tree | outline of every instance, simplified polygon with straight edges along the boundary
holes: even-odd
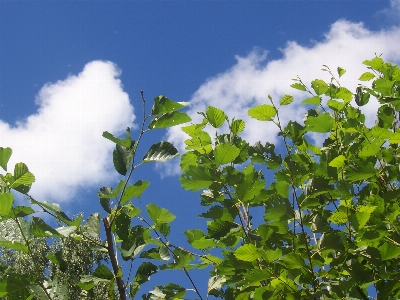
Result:
[[[277,126],[283,146],[261,141],[252,146],[239,136],[246,124],[243,120],[231,119],[220,109],[210,106],[202,113],[204,121],[181,128],[189,137],[185,142],[187,151],[181,156],[181,184],[184,189],[201,192],[200,201],[208,209],[199,216],[207,220],[207,230],[194,229],[183,232],[193,250],[173,246],[168,242],[169,224],[175,217],[170,211],[152,204],[146,204],[147,218],[130,200],[134,197],[140,197],[150,183],[142,180],[130,184],[131,173],[140,165],[152,161],[164,161],[177,155],[176,149],[167,141],[152,145],[139,164],[135,165],[136,150],[145,132],[191,121],[187,115],[178,111],[186,105],[161,96],[156,98],[150,115],[143,114],[143,122],[138,139],[132,142],[129,129],[124,139],[118,138],[107,132],[102,135],[116,144],[113,159],[116,170],[126,177],[114,188],[101,188],[99,192],[100,203],[108,215],[102,219],[108,243],[97,243],[100,216],[91,216],[83,227],[80,220],[70,220],[58,207],[29,198],[67,225],[59,229],[53,229],[37,217],[32,217],[28,232],[38,238],[46,231],[47,236],[77,236],[108,252],[112,270],[101,263],[92,274],[82,276],[78,286],[89,292],[97,282],[106,282],[112,298],[117,290],[120,299],[134,298],[140,287],[154,273],[171,269],[182,269],[191,280],[188,269],[211,267],[207,295],[203,295],[191,281],[198,298],[213,296],[224,299],[370,299],[397,299],[400,295],[400,215],[399,166],[400,68],[377,57],[362,62],[369,68],[358,78],[362,83],[372,81],[371,87],[360,83],[354,94],[339,83],[346,70],[337,67],[337,76],[325,65],[323,70],[331,75],[330,83],[319,79],[312,81],[310,89],[298,77],[291,86],[311,95],[302,102],[308,109],[302,124],[294,120],[282,125],[280,113],[283,106],[293,105],[294,97],[285,94],[278,102],[269,97],[270,102],[248,109],[249,116],[263,122],[272,122]],[[13,174],[1,175],[0,221],[15,220],[33,213],[30,207],[12,206],[11,188],[26,194],[34,178],[25,165],[17,165]],[[43,284],[43,276],[36,274],[21,279],[13,269],[1,270],[0,297],[16,292],[14,284],[25,285],[29,294],[40,299],[52,299],[54,294],[65,296],[68,290],[60,280],[48,287]],[[156,287],[141,297],[145,299],[183,299],[187,289],[175,283]],[[361,108],[374,98],[380,103],[375,126],[367,127]],[[30,239],[16,242],[5,239],[0,245],[33,256]],[[141,260],[132,281],[117,264],[116,254],[126,261]],[[0,148],[0,165],[5,169],[11,150]],[[321,146],[313,141],[309,134],[320,134],[324,140]],[[34,283],[44,296],[27,286]],[[209,128],[218,131],[213,138],[209,133]],[[111,207],[111,198],[116,198],[116,205]]]

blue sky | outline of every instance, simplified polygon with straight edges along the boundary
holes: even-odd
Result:
[[[100,136],[104,130],[120,135],[127,126],[136,127],[141,120],[141,103],[139,91],[143,89],[150,109],[152,98],[162,94],[176,101],[190,101],[188,112],[196,120],[196,112],[210,105],[224,109],[230,117],[243,118],[247,121],[243,136],[250,141],[264,140],[276,141],[276,129],[267,126],[261,129],[257,123],[247,119],[246,112],[250,106],[266,102],[268,93],[276,100],[286,93],[294,95],[297,103],[306,96],[290,88],[291,79],[298,75],[306,82],[316,78],[330,79],[320,70],[323,63],[335,70],[338,65],[348,70],[341,84],[354,89],[359,75],[366,69],[360,63],[378,54],[395,63],[400,63],[400,1],[270,1],[248,2],[146,2],[70,1],[0,2],[0,145],[12,147],[14,151],[9,167],[19,160],[25,162],[37,178],[31,193],[36,199],[58,202],[72,215],[83,211],[85,215],[102,210],[97,200],[97,191],[102,186],[115,186],[119,178],[112,166],[112,144]],[[181,231],[203,225],[205,220],[194,219],[201,211],[198,195],[181,190],[177,175],[177,160],[162,166],[146,165],[135,174],[134,180],[143,179],[151,181],[151,188],[142,196],[142,205],[151,202],[167,208],[177,216],[173,229],[175,242],[186,245]],[[183,137],[178,127],[167,132],[157,131],[145,137],[142,153],[153,143],[162,138],[170,140],[181,150]],[[304,110],[298,104],[286,112],[284,121],[294,118],[302,121]],[[364,111],[373,124],[373,103]],[[200,286],[205,288],[204,278],[200,277]]]

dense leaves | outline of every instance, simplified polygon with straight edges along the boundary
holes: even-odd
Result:
[[[100,213],[91,214],[84,223],[82,216],[70,219],[57,204],[36,200],[27,194],[35,178],[24,163],[17,163],[13,173],[0,174],[0,297],[11,299],[136,299],[142,285],[161,272],[180,270],[188,277],[192,287],[182,287],[175,282],[158,285],[143,295],[142,299],[222,298],[231,299],[400,299],[400,213],[399,166],[400,68],[377,57],[363,62],[369,69],[360,76],[361,83],[353,93],[338,81],[347,71],[338,66],[336,78],[327,65],[322,68],[332,76],[329,82],[316,78],[307,87],[299,77],[291,87],[306,92],[304,100],[285,94],[276,102],[268,95],[270,102],[250,108],[247,115],[260,121],[260,129],[267,121],[277,125],[280,142],[275,145],[265,140],[251,145],[239,136],[245,128],[245,120],[230,119],[221,109],[210,106],[200,113],[204,119],[199,123],[185,126],[181,129],[189,136],[185,143],[187,151],[181,156],[179,179],[183,188],[192,191],[200,191],[200,202],[205,211],[198,216],[206,221],[202,229],[194,228],[183,232],[191,249],[174,245],[167,239],[172,228],[170,224],[178,216],[156,204],[138,202],[150,185],[149,181],[130,178],[136,168],[149,162],[163,162],[179,154],[171,143],[163,141],[153,144],[145,153],[141,162],[135,166],[136,152],[144,133],[159,128],[164,128],[191,121],[188,115],[178,111],[188,104],[175,102],[164,96],[156,97],[150,115],[146,116],[143,93],[143,123],[136,141],[132,141],[129,127],[123,139],[104,131],[103,136],[115,144],[113,159],[115,170],[125,178],[112,187],[101,187],[98,196],[105,213],[101,227]],[[61,224],[56,228],[35,214],[31,207],[15,205],[12,190],[23,193],[43,211],[52,215]],[[306,105],[308,110],[302,122],[292,120],[282,125],[280,115],[284,109],[298,109],[299,105]],[[207,291],[200,291],[188,271],[206,268],[210,269]],[[375,126],[367,126],[362,109],[372,101],[378,101]],[[0,148],[0,165],[5,172],[12,152],[10,148]],[[106,241],[100,240],[103,228]],[[55,239],[51,246],[46,242]],[[216,133],[211,138],[210,130]]]

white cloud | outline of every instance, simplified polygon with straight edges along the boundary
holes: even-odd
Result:
[[[329,82],[331,76],[326,72],[321,71],[322,65],[328,65],[335,74],[338,66],[345,68],[348,72],[340,79],[341,85],[355,92],[359,76],[368,69],[361,63],[365,60],[381,54],[384,59],[396,63],[400,63],[400,28],[396,27],[379,31],[370,31],[361,23],[354,23],[344,20],[340,20],[334,23],[321,41],[313,41],[310,46],[303,46],[293,41],[288,42],[285,48],[281,49],[282,59],[267,61],[267,51],[254,50],[246,57],[236,57],[237,63],[228,70],[209,79],[195,92],[191,99],[188,112],[196,123],[202,119],[196,112],[202,111],[209,105],[215,106],[225,111],[231,119],[234,116],[245,120],[246,128],[242,136],[251,143],[260,140],[264,141],[277,142],[277,127],[271,122],[265,123],[250,119],[247,115],[248,108],[257,105],[269,102],[268,95],[272,96],[277,105],[284,94],[292,94],[295,98],[295,103],[280,110],[281,121],[284,125],[291,119],[302,121],[306,109],[300,104],[301,100],[309,96],[304,92],[294,90],[290,86],[297,75],[309,86],[311,80],[319,78]],[[167,138],[182,150],[184,137],[179,127],[169,129]],[[371,103],[364,110],[369,122],[373,122],[376,104]],[[174,172],[174,166],[166,165],[165,174],[170,174]]]
[[[55,201],[72,200],[74,195],[79,188],[97,187],[110,181],[116,173],[113,169],[111,155],[114,144],[102,137],[102,132],[107,131],[117,134],[123,133],[126,127],[132,127],[135,116],[127,94],[123,90],[122,84],[119,79],[120,72],[114,63],[102,61],[94,61],[87,64],[81,73],[75,76],[71,75],[64,80],[47,84],[41,89],[36,98],[36,103],[39,107],[36,113],[12,126],[0,120],[0,143],[3,148],[7,146],[13,148],[13,154],[8,165],[8,171],[12,173],[14,164],[21,161],[26,163],[36,178],[30,193],[40,200],[48,200]]]

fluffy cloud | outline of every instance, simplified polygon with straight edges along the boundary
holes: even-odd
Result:
[[[113,144],[102,137],[102,131],[109,131],[118,134],[122,133],[126,127],[132,126],[135,116],[127,94],[123,90],[122,84],[118,78],[120,71],[112,62],[94,61],[87,64],[81,73],[75,76],[70,75],[65,80],[47,84],[41,89],[36,98],[36,103],[39,107],[36,113],[12,126],[0,120],[0,141],[2,146],[10,146],[14,151],[8,166],[11,172],[15,163],[21,161],[26,163],[35,176],[36,181],[32,188],[31,192],[37,199],[59,201],[72,199],[77,190],[82,187],[87,188],[103,184],[111,180],[115,173],[110,159]]]
[[[281,121],[284,125],[291,119],[302,120],[305,110],[300,101],[309,96],[304,92],[297,91],[289,87],[297,75],[309,86],[311,80],[318,78],[329,82],[331,76],[326,72],[321,71],[322,65],[328,65],[335,74],[338,66],[345,68],[347,72],[340,80],[341,85],[354,91],[358,83],[358,78],[367,68],[360,63],[365,60],[381,54],[384,59],[396,63],[400,63],[400,52],[398,46],[400,42],[400,27],[395,27],[380,31],[370,31],[361,23],[354,23],[344,20],[340,20],[334,23],[321,41],[313,41],[307,46],[300,45],[294,41],[288,42],[285,48],[281,49],[282,59],[267,61],[267,51],[255,49],[246,57],[236,57],[237,63],[228,70],[209,79],[195,92],[191,99],[188,112],[196,123],[202,119],[196,112],[202,111],[209,105],[215,106],[225,111],[229,117],[241,118],[245,120],[247,126],[242,136],[252,144],[259,140],[277,142],[277,128],[272,122],[264,123],[251,119],[246,115],[249,107],[269,102],[268,95],[272,96],[276,105],[284,94],[292,94],[295,98],[295,103],[280,110]],[[167,138],[182,150],[184,136],[179,128],[173,128],[168,131]],[[370,123],[374,123],[374,114],[377,104],[372,103],[363,109]],[[177,166],[170,165],[164,170],[165,174],[173,174]]]

